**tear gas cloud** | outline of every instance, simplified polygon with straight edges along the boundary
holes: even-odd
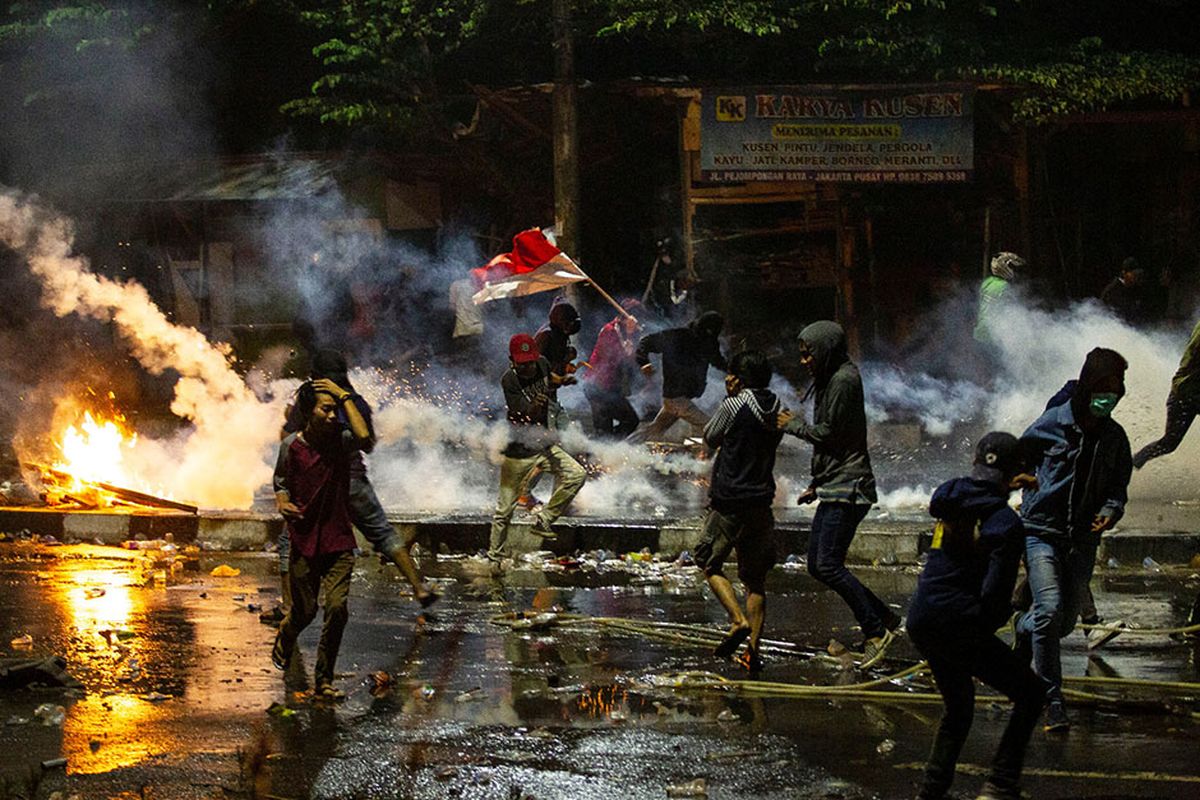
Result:
[[[216,507],[249,507],[256,487],[269,479],[266,454],[276,436],[279,407],[259,399],[231,366],[228,351],[208,341],[199,331],[171,323],[138,283],[116,281],[91,272],[85,260],[73,254],[73,233],[69,222],[12,191],[0,191],[0,241],[18,253],[41,284],[43,304],[61,318],[73,314],[111,322],[143,368],[156,375],[170,370],[178,374],[171,411],[191,425],[173,441],[139,440],[139,451],[131,457],[132,467],[148,483],[165,487],[170,494]]]
[[[19,253],[42,286],[44,304],[60,316],[74,314],[112,322],[141,366],[151,373],[177,375],[171,411],[188,422],[176,435],[163,438],[140,437],[129,463],[179,499],[195,499],[205,506],[245,508],[268,483],[285,399],[294,385],[269,372],[238,375],[226,350],[189,328],[174,325],[155,307],[142,287],[96,275],[72,251],[70,225],[10,190],[0,195],[0,240]],[[989,389],[960,378],[939,378],[906,364],[863,364],[871,423],[886,436],[885,421],[915,420],[927,434],[920,453],[912,455],[913,468],[898,479],[881,469],[881,505],[900,508],[923,506],[937,480],[967,470],[972,443],[955,438],[964,428],[976,435],[987,428],[1023,431],[1064,381],[1077,375],[1086,352],[1095,346],[1113,347],[1129,358],[1128,394],[1116,413],[1136,446],[1158,436],[1163,420],[1163,402],[1185,338],[1180,332],[1141,332],[1127,327],[1093,304],[1086,303],[1053,313],[1015,304],[1000,335],[1001,367]],[[537,330],[551,301],[545,297],[523,316],[499,302],[487,307],[487,350],[477,361],[407,364],[408,351],[385,329],[374,331],[374,355],[392,353],[395,365],[387,369],[354,369],[351,380],[375,407],[379,443],[370,459],[372,476],[383,503],[397,510],[487,512],[493,504],[499,455],[508,435],[497,378],[507,363],[505,344],[511,332]],[[267,226],[276,257],[306,266],[294,275],[297,291],[317,307],[331,295],[328,289],[344,261],[369,275],[391,275],[399,264],[411,264],[403,320],[409,331],[428,332],[448,323],[447,286],[483,259],[470,238],[448,240],[433,254],[408,246],[345,238],[315,218],[352,218],[344,199],[332,195],[298,213],[294,208]],[[567,450],[584,454],[594,473],[575,503],[580,513],[658,515],[700,508],[708,463],[686,454],[659,454],[642,447],[589,439],[577,423],[563,435]],[[1133,479],[1134,496],[1173,496],[1190,490],[1196,463],[1196,446],[1187,442],[1175,456],[1157,461]],[[780,456],[778,505],[789,505],[806,479],[807,448],[788,436]],[[579,353],[586,357],[595,330],[613,315],[609,310],[585,311],[585,333],[579,337]],[[802,392],[777,376],[772,384],[786,406],[811,414],[801,403]],[[577,421],[589,413],[581,388],[567,387],[559,395]],[[721,377],[713,370],[701,406],[712,409],[723,395]],[[635,397],[645,410],[657,401],[657,383],[647,382]],[[312,253],[333,253],[337,257],[312,259]]]

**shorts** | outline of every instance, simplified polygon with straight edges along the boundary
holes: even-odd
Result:
[[[730,553],[736,549],[739,579],[746,585],[760,586],[776,560],[773,537],[774,523],[771,507],[760,507],[727,514],[711,508],[705,519],[700,540],[693,553],[695,563],[708,575],[719,574]]]

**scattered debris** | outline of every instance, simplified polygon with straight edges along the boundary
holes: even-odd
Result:
[[[236,577],[240,575],[240,570],[225,564],[221,564],[213,569],[209,574],[213,577]]]
[[[296,711],[279,702],[273,702],[266,710],[266,714],[280,718],[289,718],[295,715]]]
[[[1162,572],[1162,566],[1150,556],[1146,556],[1142,563],[1143,566],[1146,570],[1157,573]]]
[[[49,703],[45,703],[38,706],[34,712],[34,717],[41,720],[43,726],[52,727],[61,727],[65,719],[66,713],[64,706]]]
[[[381,698],[386,696],[392,692],[395,686],[395,679],[390,673],[381,670],[373,673],[369,676],[369,691],[372,696],[377,698]]]
[[[142,695],[140,698],[148,702],[158,703],[173,699],[172,695],[163,694],[156,691],[157,692],[152,692]]]
[[[689,782],[677,784],[671,784],[666,787],[666,793],[668,797],[708,797],[707,780],[704,778],[697,778]]]
[[[0,660],[0,689],[6,690],[43,687],[50,688],[65,688],[74,689],[81,688],[82,684],[66,671],[66,661],[60,657],[54,656],[42,659],[32,660]]]
[[[33,636],[26,634],[12,639],[10,643],[11,647],[15,649],[31,649],[33,644]]]
[[[41,766],[43,770],[48,770],[61,768],[65,768],[68,762],[66,758],[57,758],[53,759],[47,760],[41,762]]]
[[[717,715],[717,721],[723,723],[740,721],[740,716],[730,709],[726,708]]]
[[[486,691],[481,687],[476,687],[459,693],[455,698],[455,703],[463,703],[470,702],[482,699],[486,696]]]
[[[890,739],[883,739],[876,748],[876,752],[882,755],[886,755],[893,752],[896,744],[894,740]]]

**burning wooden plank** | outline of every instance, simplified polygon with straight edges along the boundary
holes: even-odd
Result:
[[[144,507],[176,510],[194,514],[198,512],[197,506],[164,498],[100,481],[85,480],[71,474],[47,465],[27,462],[26,466],[39,472],[43,478],[43,482],[52,483],[59,486],[77,484],[95,491],[108,493],[124,503]],[[68,493],[64,493],[64,497],[82,505],[96,507],[92,502],[80,500]]]

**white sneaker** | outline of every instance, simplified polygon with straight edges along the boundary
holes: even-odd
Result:
[[[1104,622],[1101,626],[1092,628],[1087,631],[1086,637],[1088,650],[1096,650],[1103,646],[1119,635],[1129,626],[1122,620],[1115,620],[1111,622]]]

